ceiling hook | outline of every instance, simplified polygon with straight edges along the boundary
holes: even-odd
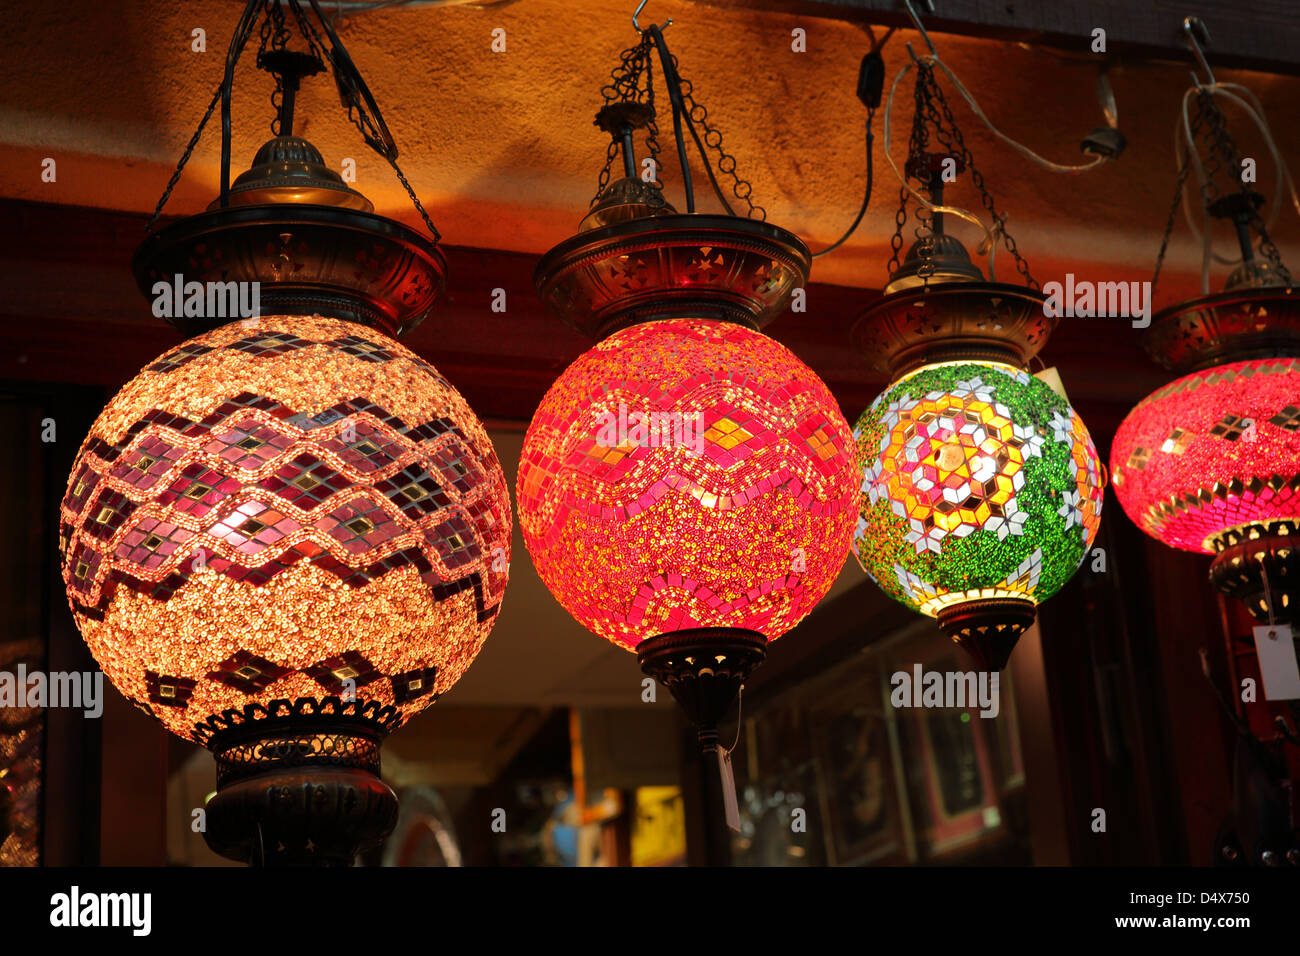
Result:
[[[1204,47],[1209,45],[1210,38],[1208,29],[1199,17],[1190,16],[1183,19],[1183,29],[1187,35],[1187,41],[1208,80],[1208,86],[1214,86],[1218,84],[1204,54]],[[1194,76],[1198,86],[1202,85],[1199,78]]]
[[[925,29],[910,0],[903,0],[904,5],[911,20],[930,50],[931,56],[938,57],[938,52]],[[933,0],[918,0],[925,8],[928,13],[934,13],[934,5]]]
[[[634,27],[638,33],[644,33],[647,31],[640,27],[638,17],[648,2],[648,0],[641,0],[636,9],[632,17]],[[666,29],[673,21],[670,16],[660,28],[660,30]]]

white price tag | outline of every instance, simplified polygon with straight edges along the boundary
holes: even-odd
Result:
[[[1045,368],[1036,373],[1034,377],[1038,378],[1046,384],[1063,399],[1069,401],[1061,378],[1055,366]]]
[[[1290,625],[1260,625],[1253,628],[1256,646],[1264,687],[1265,697],[1270,700],[1283,700],[1300,699],[1300,666],[1297,661],[1295,643]]]
[[[741,824],[735,783],[730,754],[720,746],[715,749],[718,756],[719,771],[727,825],[734,831],[740,832]]]

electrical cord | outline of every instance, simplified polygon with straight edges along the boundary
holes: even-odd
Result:
[[[1203,90],[1214,96],[1220,96],[1242,109],[1260,131],[1277,171],[1278,188],[1273,195],[1265,222],[1267,229],[1273,227],[1280,212],[1284,192],[1289,192],[1292,204],[1300,215],[1300,197],[1286,161],[1274,139],[1261,103],[1250,89],[1240,84],[1215,82],[1210,84],[1198,83],[1187,90],[1182,98],[1181,117],[1175,122],[1174,139],[1176,167],[1181,170],[1185,162],[1190,162],[1202,186],[1206,181],[1204,165],[1196,148],[1190,117],[1190,102]],[[1184,217],[1194,237],[1202,246],[1201,286],[1203,294],[1209,294],[1211,261],[1228,267],[1242,263],[1242,256],[1224,256],[1212,250],[1212,228],[1199,228],[1193,216],[1187,190],[1185,186],[1181,194],[1181,205]]]
[[[1056,173],[1074,175],[1089,171],[1114,159],[1114,155],[1096,154],[1089,162],[1070,165],[1057,163],[1047,159],[1002,131],[986,115],[975,98],[950,68],[941,59],[931,43],[931,53],[918,58],[909,45],[908,51],[912,59],[898,74],[891,86],[885,109],[883,132],[885,158],[890,168],[905,190],[924,208],[931,212],[953,215],[978,227],[984,235],[978,247],[978,253],[988,253],[990,280],[995,281],[994,257],[1001,226],[996,222],[991,229],[975,214],[959,207],[933,204],[929,199],[911,185],[899,169],[891,154],[891,118],[893,103],[899,83],[914,68],[922,64],[937,66],[945,75],[975,115],[994,136],[1037,165]]]
[[[811,254],[813,259],[823,256],[837,249],[853,235],[863,219],[868,208],[873,189],[873,154],[874,134],[872,128],[875,114],[881,102],[885,72],[881,50],[893,32],[892,28],[880,43],[873,42],[873,46],[860,63],[857,85],[857,97],[867,109],[865,124],[866,180],[863,198],[857,213],[851,224],[843,235],[825,249]]]
[[[875,110],[869,109],[865,124],[866,156],[866,182],[863,199],[854,220],[843,235],[829,246],[822,250],[811,254],[812,258],[817,258],[829,254],[838,248],[852,236],[862,221],[868,208],[873,188],[873,147],[874,135],[871,128]]]

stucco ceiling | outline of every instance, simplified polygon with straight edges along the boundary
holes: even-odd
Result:
[[[377,98],[402,152],[400,161],[449,244],[537,253],[570,235],[592,196],[606,143],[592,123],[600,89],[621,50],[635,41],[628,0],[518,0],[509,4],[392,6],[341,17],[339,33]],[[0,188],[7,197],[123,210],[150,211],[221,77],[227,43],[242,5],[234,0],[163,4],[140,0],[87,4],[7,2],[0,50]],[[644,18],[674,19],[665,36],[770,218],[822,249],[851,222],[863,189],[863,109],[854,96],[857,65],[869,43],[863,27],[848,22],[671,0],[652,0]],[[1118,163],[1083,176],[1062,176],[1037,168],[990,136],[950,91],[958,119],[1023,251],[1041,278],[1071,272],[1118,280],[1148,278],[1173,187],[1173,121],[1189,77],[1185,64],[1128,62],[1114,58],[1109,71],[1129,149]],[[1060,163],[1079,162],[1078,142],[1103,119],[1094,87],[1101,57],[935,33],[940,52],[1003,129]],[[307,80],[299,99],[297,131],[312,138],[335,168],[345,158],[356,159],[359,186],[382,213],[414,223],[416,217],[387,164],[368,150],[343,115],[332,83],[324,76]],[[898,185],[883,163],[877,163],[876,200],[854,239],[814,266],[817,281],[879,288],[889,250]],[[234,167],[240,172],[270,131],[269,78],[253,68],[255,48],[241,61],[235,97]],[[1300,78],[1220,70],[1220,78],[1247,82],[1271,112],[1283,152],[1297,155],[1300,131],[1288,120],[1300,98]],[[172,197],[168,213],[195,213],[213,198],[219,178],[219,125],[213,121]],[[1183,227],[1172,249],[1167,292],[1191,291],[1200,253]],[[890,79],[907,61],[906,42],[924,48],[913,30],[899,30],[884,49]],[[1300,220],[1289,209],[1276,229],[1284,253],[1300,258]],[[1238,123],[1244,154],[1261,157],[1261,183],[1272,193],[1272,172],[1258,137]],[[911,106],[908,80],[896,108],[894,155],[901,159]],[[58,182],[42,182],[40,162],[48,156],[58,160]],[[207,53],[190,52],[194,29],[206,30]],[[792,51],[791,30],[806,30],[807,52]],[[967,186],[959,183],[953,201],[979,206]],[[495,29],[505,30],[505,52],[492,52]],[[670,194],[679,177],[669,170]]]

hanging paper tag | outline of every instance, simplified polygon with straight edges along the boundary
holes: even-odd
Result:
[[[734,831],[740,832],[741,824],[736,791],[736,787],[730,754],[720,746],[716,748],[726,820],[728,827]]]
[[[1068,396],[1065,391],[1064,385],[1055,366],[1045,368],[1036,373],[1034,377],[1038,378],[1046,384],[1057,394],[1063,399],[1068,402]]]
[[[1253,628],[1259,663],[1264,685],[1265,697],[1270,700],[1285,700],[1300,699],[1300,673],[1292,631],[1290,625],[1260,625]]]

